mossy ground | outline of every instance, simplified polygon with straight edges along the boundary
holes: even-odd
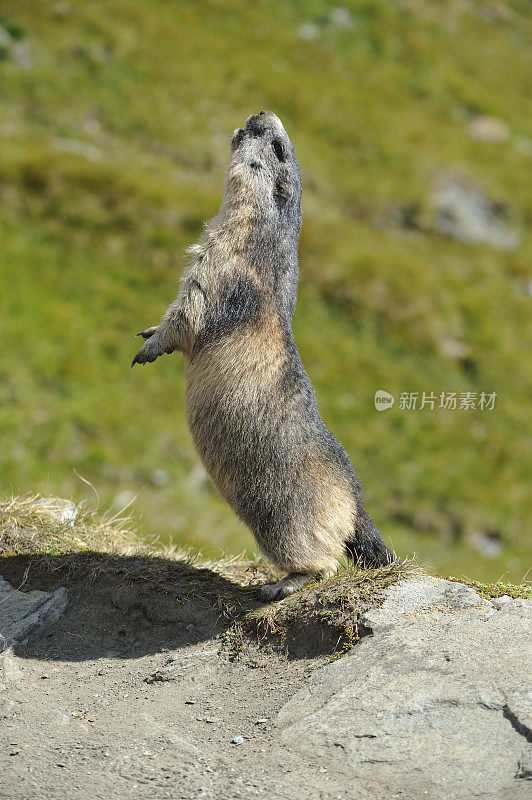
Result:
[[[304,193],[300,294],[294,322],[295,337],[329,427],[345,445],[364,485],[367,504],[385,538],[403,555],[413,553],[430,568],[482,580],[521,580],[530,566],[531,462],[529,401],[532,391],[530,285],[532,245],[529,164],[532,138],[529,81],[530,6],[527,1],[432,3],[424,0],[344,2],[351,22],[343,27],[334,23],[335,0],[260,3],[117,0],[59,4],[22,0],[0,6],[0,21],[15,45],[0,48],[0,226],[1,230],[0,483],[8,489],[86,498],[91,494],[76,472],[95,485],[104,504],[117,510],[138,493],[131,510],[141,534],[155,531],[162,542],[203,549],[212,557],[254,549],[254,542],[204,477],[184,424],[182,359],[174,355],[142,370],[129,371],[137,330],[156,322],[175,293],[185,251],[218,208],[231,131],[252,112],[269,107],[281,116],[295,145],[302,170]],[[515,251],[461,243],[437,234],[431,222],[430,192],[441,174],[464,174],[501,205],[521,241]],[[400,410],[397,401],[401,392],[498,392],[494,411]],[[468,134],[469,124],[480,115],[493,115],[508,127],[506,142],[477,141]],[[372,397],[381,388],[397,397],[393,410],[376,413]],[[478,531],[501,547],[499,556],[477,551]],[[451,356],[448,341],[462,346]]]
[[[482,583],[475,581],[462,580],[452,577],[448,577],[447,580],[456,581],[466,584],[477,591],[479,595],[487,599],[493,599],[505,596],[516,598],[532,599],[532,587],[529,582],[517,585],[500,581],[493,583]]]

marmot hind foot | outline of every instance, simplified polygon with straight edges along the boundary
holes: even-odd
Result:
[[[279,581],[267,583],[260,587],[259,592],[260,599],[268,601],[279,600],[284,598],[296,592],[302,588],[307,584],[322,574],[317,572],[305,573],[300,573],[294,572]]]

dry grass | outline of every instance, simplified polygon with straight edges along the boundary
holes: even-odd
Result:
[[[265,604],[256,596],[257,586],[275,577],[271,569],[259,560],[253,562],[237,557],[206,561],[198,554],[171,547],[159,548],[153,543],[139,542],[126,516],[107,517],[82,505],[78,507],[76,520],[58,520],[58,501],[52,498],[47,502],[38,495],[13,497],[0,503],[0,551],[10,575],[22,576],[26,586],[31,585],[26,576],[31,569],[32,585],[39,585],[42,580],[74,586],[82,582],[100,580],[115,592],[128,591],[128,587],[137,586],[150,603],[156,597],[174,608],[192,602],[206,613],[215,615],[224,630],[223,648],[233,656],[241,656],[246,641],[282,649],[295,655],[340,654],[359,639],[358,620],[369,606],[380,601],[386,586],[414,570],[415,566],[409,563],[366,571],[346,562],[335,576],[323,581],[315,581],[296,594],[280,602]]]
[[[170,547],[162,549],[154,542],[139,542],[126,516],[106,516],[83,505],[78,506],[75,520],[62,521],[58,517],[58,500],[33,495],[0,501],[0,553],[10,579],[21,577],[25,587],[41,587],[44,582],[75,587],[86,581],[100,581],[100,588],[114,592],[140,591],[147,605],[159,604],[173,614],[177,606],[187,610],[193,602],[200,617],[210,616],[223,634],[221,648],[233,658],[247,657],[251,664],[253,647],[282,649],[290,657],[340,656],[368,633],[360,621],[369,608],[383,601],[386,587],[402,578],[423,572],[414,561],[397,562],[378,569],[363,569],[349,561],[343,562],[337,574],[325,580],[314,581],[299,592],[281,601],[265,604],[257,597],[257,586],[275,577],[267,564],[236,557],[205,561],[198,553]],[[503,595],[531,597],[530,588],[502,584],[470,584],[484,596],[495,597]]]
[[[262,642],[272,642],[282,645],[287,651],[299,656],[311,652],[326,652],[337,657],[353,646],[366,633],[359,625],[361,617],[372,606],[380,604],[384,599],[384,591],[388,586],[404,577],[422,572],[414,561],[395,562],[386,566],[373,569],[363,569],[358,565],[346,560],[336,574],[325,580],[318,580],[311,583],[302,590],[280,602],[266,605],[247,613],[238,623],[244,631],[255,636]]]
[[[75,519],[61,520],[53,501],[36,494],[22,497],[14,496],[0,503],[0,556],[4,558],[25,555],[55,555],[62,556],[68,553],[93,552],[128,555],[138,550],[138,542],[127,517],[103,517],[83,504],[77,505],[77,515]]]

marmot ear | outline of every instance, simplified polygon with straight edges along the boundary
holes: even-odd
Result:
[[[276,181],[274,189],[274,197],[277,202],[284,203],[292,196],[293,189],[290,183],[281,179]]]

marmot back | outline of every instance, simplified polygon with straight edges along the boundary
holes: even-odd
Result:
[[[262,586],[261,593],[268,599],[285,597],[318,575],[335,572],[339,558],[346,552],[366,566],[381,565],[394,559],[362,505],[360,487],[347,454],[321,420],[315,396],[292,336],[291,321],[296,300],[298,268],[297,254],[301,220],[301,180],[294,149],[279,119],[269,110],[248,118],[245,128],[234,131],[220,214],[208,223],[201,241],[190,249],[191,261],[183,273],[179,294],[159,324],[140,333],[146,340],[132,364],[153,361],[161,354],[180,350],[186,357],[186,406],[188,423],[200,457],[220,493],[252,531],[266,556],[289,575],[280,581]]]

